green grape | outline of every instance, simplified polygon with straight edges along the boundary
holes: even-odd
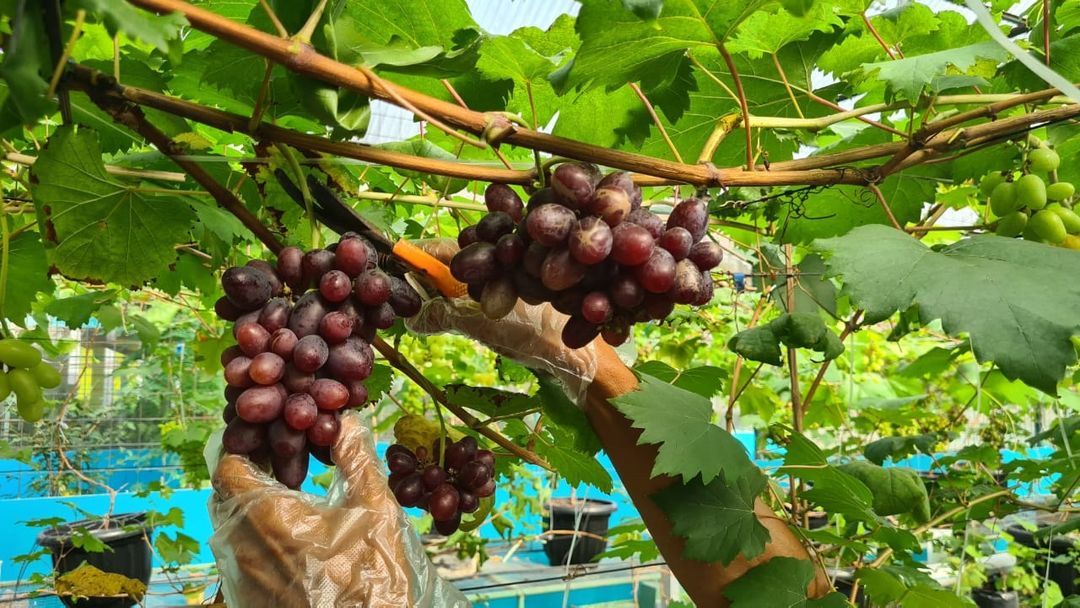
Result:
[[[1057,214],[1049,210],[1044,209],[1035,213],[1030,219],[1029,224],[1033,232],[1038,235],[1047,242],[1056,244],[1064,241],[1068,233],[1062,220]]]
[[[1052,201],[1063,201],[1072,197],[1075,192],[1075,188],[1073,184],[1069,182],[1057,182],[1048,186],[1047,187],[1047,198]]]
[[[1028,222],[1028,215],[1021,211],[1016,211],[1003,217],[998,221],[996,229],[997,234],[1004,237],[1016,237],[1023,233],[1024,229]]]
[[[1021,235],[1024,240],[1035,242],[1044,242],[1045,240],[1036,232],[1035,232],[1033,223],[1029,219]]]
[[[28,422],[34,423],[39,421],[44,417],[45,404],[43,400],[29,401],[19,399],[17,402],[17,410],[20,416]]]
[[[19,401],[32,402],[42,400],[42,391],[35,378],[31,375],[29,371],[22,369],[13,369],[8,372],[8,377],[11,387]]]
[[[1024,206],[1032,210],[1038,210],[1044,208],[1047,202],[1047,196],[1045,183],[1040,176],[1032,174],[1028,174],[1021,177],[1017,180],[1015,189],[1019,205]]]
[[[984,176],[979,183],[979,187],[980,193],[984,196],[990,196],[996,186],[1004,182],[1005,178],[1001,171],[992,171]]]
[[[1072,250],[1076,250],[1080,251],[1080,236],[1072,235],[1068,235],[1065,239],[1060,245],[1064,247]],[[1074,343],[1077,338],[1078,337],[1074,337]]]
[[[61,384],[61,377],[58,371],[47,363],[43,362],[29,369],[31,374],[42,388],[55,388]]]
[[[30,368],[35,366],[41,362],[42,357],[40,352],[30,344],[16,339],[0,339],[0,362],[12,367],[23,368]]]
[[[990,197],[990,206],[995,215],[1002,217],[1016,210],[1017,208],[1017,194],[1015,184],[1011,182],[1003,182],[995,187]]]
[[[8,377],[7,372],[0,371],[0,401],[6,399],[11,393],[11,386]]]
[[[1041,173],[1048,173],[1057,169],[1060,164],[1060,157],[1055,151],[1048,148],[1038,148],[1030,152],[1028,156],[1029,165],[1032,172]]]
[[[1080,233],[1080,217],[1077,213],[1058,204],[1052,204],[1046,208],[1056,214],[1062,221],[1068,234],[1075,234]]]

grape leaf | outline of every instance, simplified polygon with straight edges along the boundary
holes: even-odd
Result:
[[[31,312],[32,306],[40,293],[51,294],[56,287],[49,275],[49,268],[44,247],[38,234],[34,232],[24,232],[9,240],[8,263],[8,270],[3,307],[3,316],[22,326]]]
[[[875,522],[879,520],[872,508],[874,498],[869,488],[857,479],[843,473],[835,467],[829,464],[823,452],[805,436],[796,433],[791,436],[785,456],[784,465],[781,472],[813,483],[813,487],[805,493],[805,497],[831,513],[843,514],[862,521]]]
[[[830,32],[844,25],[842,7],[836,3],[818,2],[812,6],[808,14],[796,16],[787,10],[779,10],[775,12],[757,11],[744,21],[728,45],[728,50],[732,52],[742,52],[755,59],[776,53],[786,45],[799,40],[807,40],[815,31]]]
[[[873,509],[879,515],[884,516],[910,513],[920,524],[930,519],[930,505],[927,491],[921,479],[913,470],[899,467],[886,468],[864,461],[853,461],[839,466],[838,470],[859,480],[869,489],[873,496]]]
[[[487,416],[503,416],[517,414],[535,408],[538,404],[529,395],[500,390],[486,387],[474,387],[462,384],[452,384],[446,386],[444,390],[448,402],[456,406],[472,409]]]
[[[539,399],[544,414],[549,422],[560,427],[571,438],[571,442],[574,448],[588,455],[594,455],[601,449],[601,445],[582,409],[572,402],[567,396],[561,384],[553,377],[547,374],[534,372],[538,383],[538,389],[536,395]]]
[[[49,314],[64,322],[69,328],[76,329],[80,328],[88,322],[93,315],[101,306],[114,300],[116,296],[116,290],[108,290],[106,291],[93,291],[83,294],[54,300],[45,307],[45,311]]]
[[[47,220],[50,235],[57,244],[52,257],[57,268],[72,278],[115,282],[128,285],[140,284],[165,271],[176,257],[175,244],[187,240],[194,215],[189,206],[179,200],[158,195],[145,196],[106,173],[96,133],[85,129],[76,131],[68,126],[56,130],[32,170],[32,194],[39,211]]]
[[[393,370],[388,365],[377,363],[373,366],[372,374],[364,381],[368,391],[369,400],[374,401],[381,399],[384,394],[390,391],[393,379]]]
[[[724,388],[721,380],[727,376],[726,370],[712,366],[705,366],[692,368],[680,371],[661,361],[641,361],[633,367],[639,373],[648,375],[710,399]]]
[[[933,432],[914,436],[892,436],[881,438],[866,445],[863,450],[863,454],[866,459],[877,465],[882,465],[886,459],[897,460],[918,452],[927,454],[941,438]]]
[[[658,18],[662,12],[663,8],[663,0],[622,0],[623,6],[641,19],[645,20]]]
[[[735,480],[758,471],[741,443],[723,429],[710,422],[713,413],[711,401],[700,395],[672,385],[645,374],[640,374],[641,384],[637,390],[612,399],[612,404],[631,421],[633,426],[643,430],[637,444],[659,444],[659,450],[652,472],[652,476],[665,475],[681,476],[685,483],[700,474],[706,484],[722,473],[725,480]]]
[[[45,96],[48,86],[47,76],[52,72],[52,63],[49,58],[44,29],[43,4],[30,2],[20,6],[24,12],[20,15],[16,14],[11,34],[6,37],[0,69],[0,75],[7,87],[3,103],[4,127],[20,124],[30,124],[54,108],[56,103]]]
[[[180,29],[188,24],[186,18],[179,12],[156,14],[141,10],[126,2],[118,2],[114,0],[75,0],[74,5],[85,10],[103,21],[110,34],[120,31],[133,38],[138,39],[166,52],[170,50],[170,45],[179,40]]]
[[[836,591],[820,599],[811,599],[807,597],[808,589],[815,576],[815,567],[811,561],[787,557],[774,557],[768,561],[754,567],[730,584],[724,591],[724,596],[731,601],[731,608],[846,608],[848,604],[846,598]]]
[[[717,478],[707,484],[696,478],[685,484],[675,484],[651,496],[669,518],[675,533],[686,539],[685,557],[689,559],[727,564],[740,555],[750,559],[761,554],[770,537],[769,531],[758,521],[754,508],[756,498],[766,488],[767,480],[759,471],[755,470],[738,478],[729,485],[724,478]]]
[[[583,483],[593,485],[605,494],[611,493],[613,486],[611,476],[595,457],[584,453],[574,447],[575,438],[570,432],[558,426],[545,427],[545,433],[541,435],[535,445],[535,451],[553,467],[573,488]]]
[[[885,81],[888,87],[898,99],[904,99],[914,102],[918,100],[924,89],[932,83],[934,79],[945,74],[949,68],[965,72],[977,63],[979,59],[1002,60],[1007,56],[1007,52],[994,42],[982,42],[963,47],[919,55],[909,56],[900,59],[864,64],[863,69],[866,75]]]
[[[966,608],[975,605],[969,600],[959,597],[951,591],[944,589],[934,588],[927,584],[921,583],[909,588],[900,601],[901,608]]]
[[[818,241],[816,247],[832,255],[826,262],[831,275],[843,277],[843,292],[850,296],[853,303],[866,311],[866,322],[873,323],[886,319],[897,311],[917,306],[921,320],[925,325],[938,318],[949,335],[968,334],[977,360],[995,362],[1007,379],[1020,381],[1054,395],[1057,382],[1078,359],[1070,338],[1080,331],[1080,319],[1072,312],[1080,308],[1080,285],[1059,278],[1080,274],[1080,253],[1028,241],[985,235],[973,237],[935,251],[903,233],[883,226],[864,226],[842,237]]]

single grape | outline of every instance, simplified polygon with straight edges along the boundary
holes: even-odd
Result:
[[[645,296],[645,291],[638,282],[636,278],[628,274],[620,274],[613,282],[609,289],[609,294],[612,301],[617,307],[625,310],[629,310],[637,307],[643,300]]]
[[[459,442],[455,442],[448,445],[445,452],[445,465],[450,469],[460,470],[469,459],[466,449]]]
[[[512,279],[508,277],[501,277],[486,284],[482,292],[480,302],[481,311],[488,319],[501,319],[512,311],[518,300],[518,296]]]
[[[1038,148],[1029,152],[1028,159],[1032,171],[1038,173],[1048,173],[1057,169],[1060,164],[1060,156],[1054,150],[1047,148]]]
[[[480,239],[489,243],[494,244],[504,235],[512,233],[516,224],[509,214],[502,212],[492,212],[481,219],[477,226],[478,235]]]
[[[261,325],[257,323],[248,323],[237,328],[236,335],[238,345],[245,355],[253,357],[268,350],[270,341],[270,333]]]
[[[344,273],[349,277],[356,277],[367,268],[368,260],[368,248],[360,238],[341,238],[335,251],[334,268]]]
[[[223,421],[227,424],[237,417],[237,415],[234,402],[228,402],[223,409],[222,414]]]
[[[460,250],[463,249],[474,243],[478,242],[481,240],[479,236],[477,225],[471,225],[461,230],[457,239]]]
[[[424,487],[421,477],[417,472],[404,477],[394,488],[393,492],[398,503],[404,507],[411,507],[419,505],[424,493]]]
[[[559,312],[566,315],[574,315],[579,313],[586,293],[588,292],[580,286],[575,287],[556,293],[551,302],[552,307]]]
[[[689,231],[681,227],[674,227],[666,230],[659,240],[658,245],[667,250],[678,261],[686,258],[694,245],[693,238]]]
[[[391,291],[391,283],[389,277],[384,273],[378,270],[373,270],[361,274],[356,280],[356,284],[355,293],[357,298],[363,305],[371,307],[380,305],[389,300]]]
[[[303,282],[302,263],[303,251],[296,247],[287,247],[278,252],[277,269],[277,273],[286,284],[292,289],[294,293],[302,291],[307,285]]]
[[[455,255],[449,266],[452,275],[461,282],[469,284],[484,283],[488,281],[498,273],[498,265],[495,255],[495,246],[489,243],[481,241],[472,244],[464,248]]]
[[[677,304],[691,304],[697,301],[703,288],[702,273],[691,260],[683,260],[678,262],[676,266],[674,283],[671,289],[671,299]]]
[[[233,359],[226,364],[224,368],[224,377],[228,385],[236,387],[246,388],[251,386],[255,383],[250,377],[249,372],[252,360],[251,358],[244,356],[240,356]]]
[[[699,199],[693,198],[684,201],[675,206],[668,219],[667,228],[681,227],[690,232],[695,243],[701,240],[707,231],[708,225],[708,208],[705,202]]]
[[[613,234],[608,224],[598,218],[589,216],[577,223],[571,232],[568,241],[570,253],[576,261],[588,265],[596,264],[606,259],[611,252],[613,243]]]
[[[261,310],[257,322],[271,334],[286,326],[288,322],[292,307],[288,300],[279,297],[271,299]]]
[[[1051,210],[1043,209],[1034,213],[1028,222],[1028,227],[1043,240],[1050,243],[1060,243],[1065,240],[1068,233],[1063,221],[1061,217],[1056,214]]]
[[[238,330],[245,325],[252,323],[257,323],[261,312],[261,310],[257,310],[248,312],[240,316],[233,325],[232,332],[235,339],[238,334]]]
[[[606,188],[618,188],[624,191],[629,198],[631,205],[631,210],[635,210],[640,207],[642,200],[642,194],[641,189],[634,184],[631,174],[623,171],[613,171],[606,176],[597,184],[597,189]]]
[[[475,438],[471,436],[467,435],[460,440],[458,442],[464,450],[465,455],[467,459],[474,459],[479,447]]]
[[[991,209],[996,216],[1003,217],[1016,210],[1018,206],[1016,187],[1015,183],[1011,182],[1003,182],[995,187],[990,197],[989,202]]]
[[[446,482],[448,477],[446,471],[441,467],[437,465],[430,465],[423,470],[421,474],[423,482],[427,490],[432,490]]]
[[[283,410],[287,393],[283,386],[279,385],[257,386],[249,388],[237,399],[236,407],[239,417],[250,423],[267,423],[279,417]]]
[[[399,452],[387,453],[386,458],[389,470],[394,474],[403,475],[407,475],[416,471],[418,463],[415,457],[412,453],[397,451]]]
[[[308,441],[317,446],[332,446],[336,440],[340,429],[340,422],[336,412],[319,411],[314,423],[306,430]]]
[[[1017,200],[1020,206],[1024,206],[1031,210],[1038,210],[1044,208],[1047,202],[1047,195],[1045,182],[1037,175],[1030,174],[1021,176],[1015,183]]]
[[[631,323],[629,319],[620,317],[616,317],[603,326],[601,332],[601,336],[610,346],[619,346],[627,341],[630,335]]]
[[[478,449],[474,456],[474,459],[483,462],[491,472],[495,470],[495,462],[494,453],[489,450],[483,449]]]
[[[292,357],[292,353],[298,341],[296,334],[287,328],[282,328],[272,333],[270,341],[269,350],[280,357],[285,361],[291,361]]]
[[[293,490],[299,490],[307,476],[309,463],[306,452],[305,454],[289,457],[283,457],[275,454],[271,459],[271,463],[274,476],[277,480],[287,487]]]
[[[251,424],[238,417],[228,423],[222,437],[222,446],[227,453],[245,455],[257,451],[266,445],[266,429],[263,425]]]
[[[599,335],[600,327],[591,323],[579,316],[571,316],[563,328],[561,336],[563,342],[568,348],[577,349],[585,346],[594,340]]]
[[[621,188],[600,188],[595,191],[590,201],[588,211],[613,227],[621,223],[629,214],[631,210],[630,196]]]
[[[393,308],[389,303],[384,303],[368,309],[365,318],[365,325],[369,325],[378,329],[388,329],[393,326],[396,318]]]
[[[544,261],[551,250],[547,247],[537,242],[532,242],[527,248],[522,261],[522,267],[526,273],[536,278],[540,277],[541,270]]]
[[[332,270],[321,276],[319,280],[319,291],[325,300],[329,302],[336,303],[341,302],[348,298],[352,291],[352,281],[348,274],[340,270]]]
[[[524,206],[522,200],[514,190],[505,184],[492,183],[487,186],[484,195],[486,207],[491,212],[503,212],[508,214],[514,222],[520,222],[523,216]]]
[[[261,272],[271,284],[271,297],[276,297],[282,295],[283,291],[283,284],[274,267],[267,261],[259,259],[254,259],[247,262],[246,266],[253,268]]]
[[[328,378],[320,378],[316,379],[309,390],[309,394],[312,396],[320,410],[336,410],[340,409],[346,405],[349,399],[349,392],[347,387],[339,381]]]
[[[506,234],[499,238],[495,247],[494,254],[496,259],[503,268],[511,268],[519,264],[525,256],[526,248],[524,240],[518,234]]]
[[[720,245],[711,241],[702,241],[695,244],[690,251],[689,258],[698,268],[704,272],[712,269],[718,266],[721,262],[723,258],[723,251]]]
[[[667,292],[674,285],[676,266],[676,262],[671,254],[660,248],[655,248],[646,262],[634,268],[634,273],[640,284],[646,291],[658,294]]]
[[[996,186],[1005,181],[1005,177],[1001,171],[991,171],[984,176],[980,181],[979,186],[980,193],[984,196],[990,196]]]
[[[553,173],[550,181],[552,189],[565,206],[573,210],[585,209],[601,177],[599,171],[593,164],[576,163],[565,163],[558,166]]]
[[[588,266],[585,277],[581,281],[580,285],[588,291],[597,290],[605,290],[609,285],[613,283],[620,273],[620,266],[612,259],[609,258],[597,264]]]
[[[342,380],[363,380],[369,376],[373,368],[374,355],[369,343],[358,337],[353,336],[346,339],[344,343],[331,346],[326,364],[326,371],[335,378]]]
[[[322,317],[328,312],[328,306],[317,292],[310,292],[301,297],[293,308],[289,320],[288,327],[299,339],[307,336],[317,334]]]
[[[467,491],[460,491],[459,508],[462,513],[474,513],[479,507],[479,501],[475,494]]]
[[[315,373],[303,372],[290,363],[286,365],[285,371],[281,382],[290,393],[299,393],[306,392],[315,380]]]
[[[317,335],[308,335],[300,339],[293,351],[293,358],[292,363],[299,371],[304,372],[311,373],[321,368],[328,358],[329,354],[329,349],[324,339]]]
[[[1047,186],[1047,196],[1050,201],[1064,201],[1072,197],[1075,193],[1075,186],[1069,182],[1057,182]]]
[[[589,293],[584,297],[580,313],[585,320],[591,323],[599,325],[605,323],[611,318],[613,311],[612,303],[606,293],[595,291]]]
[[[319,413],[318,408],[313,398],[308,393],[293,393],[287,397],[283,411],[283,417],[286,423],[294,429],[303,431],[309,428],[314,424]]]
[[[615,261],[625,266],[636,266],[649,260],[654,248],[655,240],[646,229],[636,224],[623,222],[613,230],[613,242],[611,256]]]
[[[585,275],[587,267],[573,259],[568,249],[557,249],[550,252],[541,268],[541,279],[544,286],[551,290],[558,291],[567,289],[578,283]]]
[[[277,455],[283,457],[292,457],[302,454],[306,455],[306,435],[303,430],[297,430],[290,427],[283,419],[277,419],[270,423],[268,430],[268,438],[271,450]]]
[[[457,485],[465,489],[472,489],[481,486],[486,483],[491,476],[491,472],[484,463],[476,460],[472,460],[463,465],[456,478]]]
[[[347,315],[339,311],[333,311],[326,314],[320,322],[319,335],[329,344],[337,344],[342,342],[352,334],[354,323],[352,319]]]
[[[215,303],[215,312],[219,318],[228,321],[236,321],[244,312],[234,305],[226,296],[221,296]]]
[[[257,309],[264,305],[270,298],[272,289],[270,282],[263,273],[252,267],[231,267],[224,272],[221,280],[223,289],[228,300],[238,309],[244,311],[249,311]]]
[[[406,280],[390,275],[391,287],[390,297],[388,301],[397,317],[407,318],[412,317],[419,313],[422,307],[422,301],[420,296],[412,286]]]
[[[661,218],[647,209],[643,208],[639,208],[631,212],[624,221],[641,226],[647,230],[654,239],[660,239],[666,228],[664,223]]]
[[[243,353],[237,345],[232,345],[223,350],[220,355],[219,360],[222,367],[226,366],[229,362],[238,357],[243,356]]]
[[[545,187],[537,190],[531,195],[526,206],[526,214],[545,204],[555,203],[559,203],[558,198],[551,187]]]
[[[223,391],[223,394],[227,403],[235,404],[235,402],[238,398],[240,394],[242,394],[246,387],[242,387],[226,385]]]
[[[675,305],[673,301],[665,294],[647,293],[644,303],[644,312],[649,319],[658,320],[664,319],[672,313]]]
[[[711,273],[707,271],[702,272],[702,287],[697,300],[691,303],[696,306],[703,306],[710,303],[714,295],[714,282]]]
[[[460,527],[461,519],[461,513],[459,512],[454,514],[454,516],[445,520],[436,520],[433,522],[433,526],[438,533],[447,536],[451,535]]]
[[[309,441],[309,453],[318,460],[327,466],[334,466],[336,465],[331,448],[328,446],[318,446],[310,443],[310,438]]]
[[[493,495],[495,491],[495,484],[494,479],[489,479],[488,482],[481,487],[476,489],[474,493],[481,498],[487,497]]]
[[[428,505],[428,510],[436,521],[447,521],[459,515],[458,510],[459,501],[460,497],[457,489],[448,483],[444,483],[432,490]]]
[[[565,243],[576,221],[576,217],[573,211],[561,205],[555,204],[545,204],[534,209],[526,218],[525,223],[528,234],[532,240],[548,247],[556,247]]]
[[[249,375],[255,383],[262,385],[272,385],[278,383],[284,375],[285,361],[279,356],[271,352],[264,352],[253,358],[249,370]]]
[[[366,406],[370,400],[368,389],[362,380],[346,380],[344,382],[349,392],[349,397],[346,408],[358,408]]]
[[[369,343],[375,339],[377,332],[377,327],[373,325],[369,324],[365,321],[365,323],[359,330],[354,332],[355,337],[361,338]]]
[[[325,274],[334,268],[335,260],[334,253],[324,249],[317,249],[306,252],[303,256],[301,264],[304,285],[317,285],[320,278]]]

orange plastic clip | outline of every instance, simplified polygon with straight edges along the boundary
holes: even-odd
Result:
[[[416,270],[425,274],[445,297],[454,298],[465,296],[467,292],[467,286],[454,278],[445,264],[413,244],[405,240],[401,240],[394,244],[392,254]]]

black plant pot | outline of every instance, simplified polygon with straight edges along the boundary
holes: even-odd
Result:
[[[1010,591],[1004,591],[981,589],[972,590],[971,596],[978,608],[1019,608],[1019,598],[1016,592]]]
[[[543,549],[552,566],[589,563],[607,548],[606,536],[609,526],[609,518],[616,508],[613,502],[597,500],[573,501],[569,499],[554,499],[545,505],[544,532],[549,533]],[[579,512],[581,516],[579,525],[575,528],[575,521]],[[571,543],[574,549],[571,554]],[[579,532],[574,534],[575,529]]]
[[[1080,553],[1080,542],[1074,537],[1056,536],[1048,543],[1046,538],[1036,538],[1033,533],[1020,526],[1011,526],[1005,530],[1010,535],[1021,545],[1038,550],[1041,558],[1050,557],[1049,572],[1049,579],[1057,583],[1064,597],[1080,594],[1080,585],[1077,581],[1080,576],[1080,564],[1075,556]],[[1045,528],[1047,524],[1039,524],[1039,528]]]
[[[54,570],[59,574],[70,572],[85,562],[105,572],[120,574],[148,585],[152,570],[152,551],[148,538],[153,526],[146,524],[146,513],[112,515],[107,529],[102,528],[102,520],[84,520],[72,522],[42,532],[38,538],[38,543],[52,552]],[[134,599],[110,597],[80,599],[76,603],[67,597],[62,597],[63,604],[75,608],[129,608],[137,603]],[[70,541],[73,531],[82,527],[113,550],[101,552],[88,552],[73,546]]]

